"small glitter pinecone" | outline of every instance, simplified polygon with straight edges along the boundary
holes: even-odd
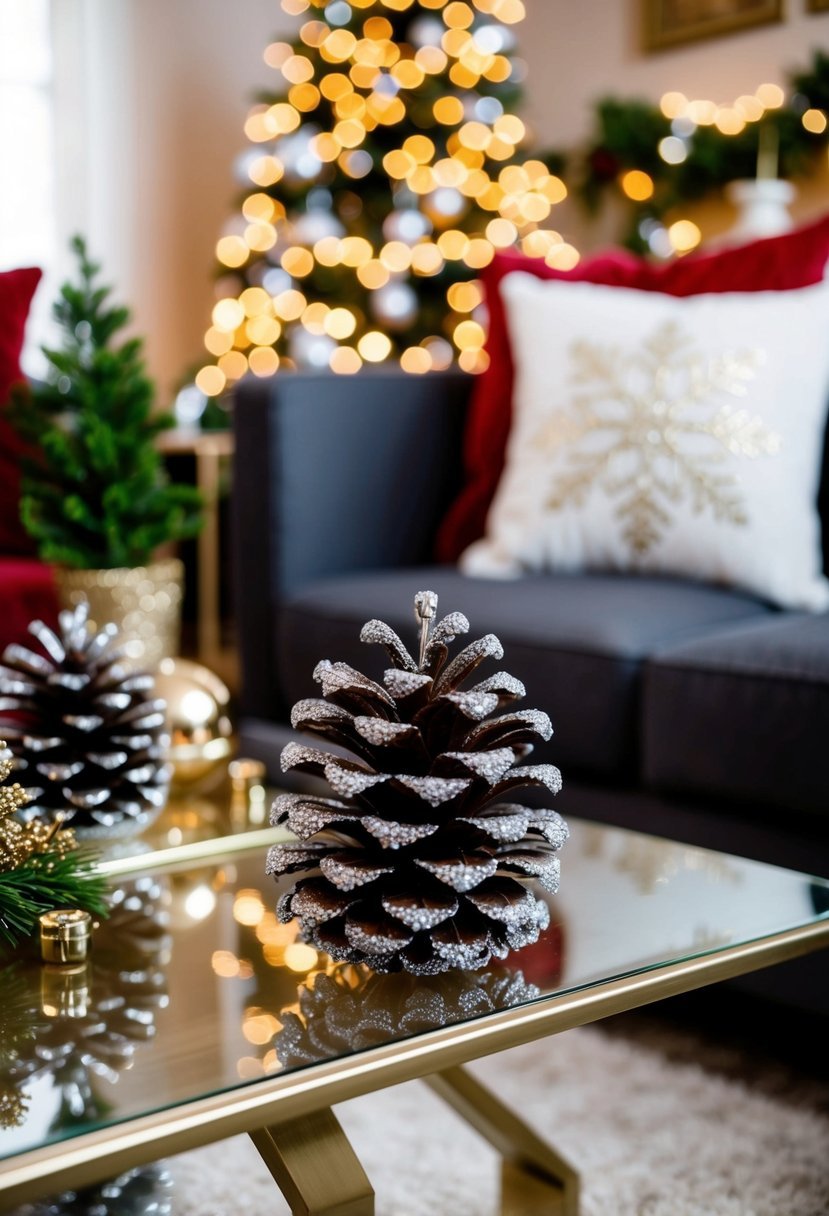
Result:
[[[414,660],[392,628],[375,619],[362,627],[361,641],[384,645],[392,664],[381,686],[345,663],[320,662],[314,672],[324,698],[299,701],[292,711],[292,725],[346,748],[352,759],[293,742],[282,751],[282,767],[324,775],[335,797],[285,793],[275,800],[271,822],[289,827],[299,839],[270,849],[267,866],[269,874],[305,873],[279,900],[276,913],[283,922],[297,916],[305,938],[336,960],[365,963],[381,973],[403,969],[421,976],[456,968],[477,968],[535,941],[549,922],[549,906],[533,892],[536,884],[554,894],[560,881],[557,852],[569,834],[564,820],[553,810],[528,808],[511,801],[515,789],[537,785],[555,793],[562,787],[560,773],[554,766],[522,764],[535,742],[552,736],[548,715],[535,709],[489,716],[525,695],[521,682],[502,671],[468,688],[462,687],[484,659],[502,659],[502,646],[492,634],[472,643],[447,662],[450,642],[470,629],[466,617],[455,611],[434,625],[438,596],[422,591],[414,599],[420,629],[419,661]]]
[[[73,611],[61,611],[58,634],[38,620],[28,626],[42,653],[15,644],[6,647],[0,668],[0,736],[6,739],[15,760],[14,775],[29,798],[18,817],[54,819],[59,813],[71,819],[72,827],[91,835],[118,834],[126,828],[139,831],[165,802],[169,780],[164,701],[154,697],[153,676],[129,671],[119,664],[124,655],[116,644],[117,626],[107,624],[94,636],[87,626],[88,606],[84,601]]]

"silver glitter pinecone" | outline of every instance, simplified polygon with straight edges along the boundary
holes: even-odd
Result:
[[[540,988],[526,981],[522,973],[497,964],[474,974],[460,971],[438,977],[416,977],[402,973],[380,976],[365,968],[340,963],[327,972],[318,973],[299,987],[295,1004],[280,1013],[281,1026],[272,1043],[281,1066],[288,1069],[385,1044],[395,1037],[404,1037],[436,1029],[533,1000],[541,995]]]
[[[547,903],[533,892],[537,885],[554,894],[560,881],[557,852],[569,834],[564,820],[553,810],[528,808],[511,801],[515,789],[538,785],[556,794],[562,783],[555,766],[522,764],[535,742],[553,734],[548,715],[535,709],[489,716],[525,695],[522,683],[504,671],[463,689],[482,661],[503,658],[502,646],[492,634],[470,644],[448,662],[449,644],[470,629],[466,617],[455,611],[435,624],[437,595],[421,591],[414,600],[421,631],[419,661],[410,655],[393,629],[376,619],[363,626],[361,641],[384,645],[392,663],[381,686],[345,663],[319,662],[314,674],[324,698],[299,701],[292,711],[292,725],[346,747],[353,759],[292,742],[284,749],[281,767],[323,774],[335,797],[283,793],[275,800],[271,822],[289,827],[299,840],[272,847],[266,868],[271,875],[304,874],[278,902],[277,914],[283,922],[297,916],[306,939],[338,961],[363,962],[380,972],[404,969],[422,976],[456,968],[477,968],[535,941],[550,919]]]
[[[21,817],[68,815],[74,828],[91,835],[120,835],[125,829],[139,831],[165,803],[169,781],[164,701],[155,697],[153,676],[124,669],[115,625],[107,625],[94,635],[88,627],[88,605],[84,601],[73,610],[60,612],[58,633],[36,620],[28,628],[39,649],[10,644],[3,653],[0,669],[0,737],[5,738],[16,762],[14,776],[31,798],[21,811]]]

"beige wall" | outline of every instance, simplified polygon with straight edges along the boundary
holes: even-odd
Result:
[[[82,53],[65,53],[59,66],[68,100],[58,132],[61,146],[74,149],[69,172],[85,184],[68,197],[65,225],[84,227],[120,291],[134,305],[138,329],[147,335],[150,364],[163,389],[168,391],[188,363],[201,357],[201,339],[212,304],[211,285],[214,243],[235,204],[238,188],[233,178],[232,163],[245,144],[242,128],[251,91],[269,80],[261,52],[273,36],[291,27],[275,0],[54,0],[57,9],[76,6],[83,26]],[[527,0],[528,18],[518,31],[529,70],[526,112],[542,146],[566,146],[586,135],[591,102],[606,93],[656,99],[668,88],[725,102],[767,80],[783,82],[787,68],[805,64],[814,46],[829,48],[829,14],[807,16],[804,0],[788,0],[790,16],[784,23],[645,57],[638,50],[638,0]],[[585,229],[582,219],[568,205],[555,221],[583,243],[606,235]],[[829,204],[829,177],[800,201],[801,213],[812,214]],[[78,88],[79,62],[83,67],[84,90]]]
[[[107,278],[134,310],[136,330],[145,336],[150,367],[165,399],[190,363],[203,357],[202,337],[211,311],[215,243],[236,202],[240,187],[233,177],[233,162],[245,145],[243,125],[252,93],[273,75],[261,58],[269,40],[292,27],[274,0],[53,0],[58,30],[56,76],[58,111],[56,136],[64,188],[59,207],[63,238],[78,230],[88,233],[93,253],[103,261]]]
[[[528,16],[522,28],[522,53],[529,66],[526,114],[541,146],[572,147],[590,134],[592,105],[603,96],[640,97],[654,102],[667,90],[678,90],[690,97],[709,98],[725,105],[766,81],[786,85],[788,70],[806,67],[815,48],[829,49],[829,13],[807,14],[805,0],[786,0],[787,20],[714,39],[705,40],[653,54],[642,54],[639,16],[641,0],[526,0]],[[579,209],[568,201],[556,212],[555,223],[582,249],[611,241],[615,231],[612,215],[606,215],[595,224],[588,224]],[[829,208],[829,164],[825,163],[820,179],[800,194],[792,210],[797,218],[808,218]],[[708,203],[686,214],[697,220],[706,236],[720,234],[734,219],[729,208]]]
[[[709,97],[722,103],[751,92],[764,80],[784,84],[787,69],[804,65],[817,45],[829,50],[829,14],[807,15],[804,0],[788,0],[789,16],[784,22],[647,55],[640,53],[639,12],[641,0],[527,0],[528,17],[522,28],[522,48],[530,69],[528,114],[541,138],[554,142],[571,143],[588,133],[590,104],[606,93],[656,99],[670,88],[690,96]]]

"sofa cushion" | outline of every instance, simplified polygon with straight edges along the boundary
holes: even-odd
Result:
[[[829,615],[786,614],[778,617],[746,621],[663,649],[645,665],[643,684],[643,761],[645,784],[662,791],[697,794],[714,790],[725,797],[786,809],[827,813],[826,749],[829,738]]]
[[[471,619],[471,638],[493,631],[505,646],[505,658],[498,666],[523,680],[528,690],[526,705],[549,711],[556,732],[546,754],[566,771],[579,770],[602,776],[634,775],[638,770],[639,675],[643,658],[658,648],[741,619],[766,617],[771,610],[752,597],[667,578],[551,575],[528,577],[515,582],[466,578],[455,570],[422,568],[356,574],[309,585],[286,603],[275,624],[282,699],[288,706],[301,697],[320,695],[311,673],[319,659],[344,660],[378,678],[388,664],[384,650],[358,642],[360,626],[374,616],[391,624],[407,644],[414,645],[413,596],[418,589],[430,588],[439,594],[441,613],[460,609]]]
[[[516,272],[502,281],[517,375],[512,426],[504,470],[487,519],[486,534],[460,557],[465,573],[510,576],[523,571],[621,571],[670,574],[740,587],[784,607],[821,611],[829,607],[829,581],[823,577],[817,493],[829,393],[829,283],[786,292],[707,293],[680,300],[664,294],[584,283],[543,282],[534,276]],[[793,361],[792,350],[800,344],[803,356]]]
[[[482,274],[489,320],[486,348],[491,363],[476,379],[464,443],[465,485],[442,523],[435,551],[440,561],[454,562],[468,545],[483,535],[487,512],[497,487],[503,465],[511,423],[514,371],[505,313],[498,286],[505,275],[519,269],[543,279],[604,284],[683,297],[705,293],[785,291],[819,283],[824,276],[829,250],[829,214],[809,225],[775,236],[707,253],[695,253],[660,265],[631,255],[623,250],[613,250],[585,260],[569,271],[559,271],[539,259],[512,250],[500,251]]]

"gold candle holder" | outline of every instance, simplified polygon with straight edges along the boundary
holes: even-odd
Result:
[[[41,1007],[44,1014],[51,1018],[75,1019],[88,1017],[90,1003],[91,984],[90,967],[88,962],[72,966],[51,966],[41,968]]]
[[[76,909],[59,909],[42,914],[39,918],[40,928],[41,951],[43,962],[60,965],[73,965],[85,962],[89,951],[92,929],[92,918],[89,913]]]
[[[228,768],[231,784],[231,801],[230,814],[232,827],[236,830],[240,830],[247,826],[265,824],[267,817],[266,796],[264,783],[266,775],[265,765],[260,761],[248,758],[240,758],[230,762]]]

